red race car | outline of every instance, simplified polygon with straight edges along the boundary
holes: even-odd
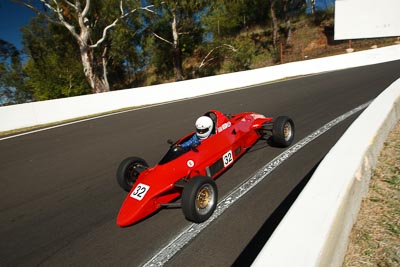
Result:
[[[226,115],[216,110],[212,110],[203,115],[211,118],[213,124],[212,135],[198,144],[183,148],[181,145],[191,138],[195,132],[189,134],[176,142],[168,141],[171,146],[167,153],[155,167],[149,167],[145,160],[137,157],[129,157],[121,162],[117,171],[117,181],[122,188],[129,192],[120,209],[117,219],[117,225],[124,227],[138,222],[163,207],[181,207],[186,218],[192,222],[200,223],[208,219],[214,211],[217,204],[218,192],[214,179],[227,169],[261,138],[269,140],[272,145],[279,147],[287,147],[292,143],[295,130],[293,120],[286,116],[280,116],[275,119],[251,112],[246,112],[234,115]],[[180,197],[181,202],[171,202]]]

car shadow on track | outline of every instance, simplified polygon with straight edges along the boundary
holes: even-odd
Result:
[[[255,152],[259,150],[264,150],[262,149],[268,148],[278,150],[282,150],[283,153],[284,149],[281,148],[283,147],[279,147],[275,145],[270,137],[266,138],[261,137],[251,148],[247,149],[249,150],[245,153],[248,154],[250,154]],[[293,144],[297,141],[295,140],[297,139],[293,140]]]
[[[290,193],[285,199],[265,222],[258,231],[252,239],[241,253],[236,259],[232,266],[237,267],[250,266],[256,258],[274,231],[289,209],[308,182],[321,161],[314,166],[294,189]]]

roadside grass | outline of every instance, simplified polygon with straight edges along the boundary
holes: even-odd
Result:
[[[344,267],[357,266],[368,266],[389,267],[400,266],[400,124],[399,122],[387,138],[370,181],[369,192],[362,202],[360,211],[356,222],[351,233],[347,253],[343,265]]]

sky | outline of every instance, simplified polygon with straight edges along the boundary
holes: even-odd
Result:
[[[13,44],[20,50],[22,49],[20,28],[25,25],[29,23],[30,17],[37,15],[34,12],[20,5],[9,0],[0,0],[0,38]],[[316,0],[317,5],[321,8],[327,8],[325,7],[335,0]]]
[[[22,49],[20,28],[25,25],[29,23],[30,17],[37,15],[32,11],[24,7],[9,0],[0,0],[0,38],[13,44],[18,48],[16,49]]]

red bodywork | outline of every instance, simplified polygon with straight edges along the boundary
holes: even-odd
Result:
[[[217,110],[213,110],[207,113],[213,120],[216,126],[213,135],[202,141],[200,145],[173,159],[161,160],[161,162],[155,166],[147,169],[141,173],[122,205],[117,218],[117,225],[124,227],[135,223],[151,214],[166,204],[181,196],[182,190],[182,185],[188,180],[195,176],[208,176],[214,179],[230,166],[249,148],[262,136],[259,131],[264,124],[272,122],[272,118],[266,117],[260,114],[249,112],[242,113],[231,116],[227,116]],[[177,144],[191,137],[194,132],[179,140]],[[166,154],[173,153],[172,149]]]

